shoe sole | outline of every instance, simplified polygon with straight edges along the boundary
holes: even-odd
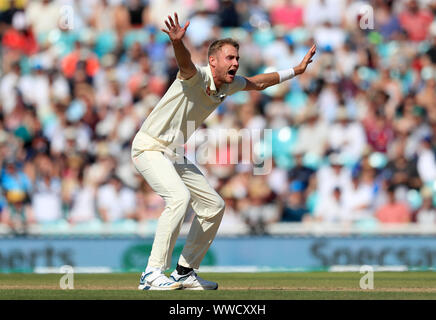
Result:
[[[176,287],[159,287],[147,285],[139,285],[138,288],[138,290],[149,290],[154,291],[152,290],[159,291],[169,291],[178,290],[182,290],[183,288],[182,286]]]
[[[218,284],[216,287],[212,288],[196,287],[182,287],[182,290],[217,290],[218,288]]]

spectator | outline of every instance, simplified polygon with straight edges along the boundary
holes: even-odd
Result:
[[[430,184],[436,180],[436,161],[435,157],[434,150],[432,150],[431,141],[431,137],[425,137],[421,142],[421,149],[418,154],[417,165],[417,170],[420,178],[424,184]]]
[[[33,29],[38,37],[47,37],[47,35],[50,31],[57,30],[61,12],[60,7],[57,1],[49,0],[42,0],[40,1],[29,1],[28,5],[26,9],[26,16]],[[41,19],[42,16],[45,19]]]
[[[191,17],[190,22],[190,26],[187,31],[188,38],[194,47],[199,47],[206,41],[210,40],[213,36],[213,30],[215,23],[215,15],[212,14],[205,10],[199,10]]]
[[[2,110],[3,114],[7,115],[11,113],[15,108],[18,102],[19,95],[18,86],[22,76],[21,69],[19,62],[14,62],[10,68],[2,77],[0,83],[0,95],[2,103]]]
[[[338,72],[340,73],[345,81],[352,77],[354,71],[358,63],[359,56],[357,52],[353,50],[351,41],[345,41],[342,46],[337,48],[337,53],[335,56],[335,65],[337,65]],[[354,87],[350,90],[357,90]]]
[[[271,166],[272,168],[270,173],[267,177],[267,181],[269,186],[274,193],[279,196],[287,192],[288,178],[288,172],[284,168],[280,168],[276,163],[274,159],[275,158],[271,158],[265,161],[270,161],[272,162]],[[299,177],[298,173],[295,175]]]
[[[347,217],[353,222],[357,221],[361,221],[372,217],[373,211],[373,186],[369,184],[362,181],[362,176],[359,174],[355,174],[352,179],[352,183],[351,188],[344,190],[343,197],[343,203],[344,209],[347,213]]]
[[[40,224],[56,223],[63,221],[64,217],[62,209],[61,188],[61,182],[55,171],[55,165],[50,158],[44,155],[40,155],[39,158],[37,168],[37,176],[34,184],[32,202],[33,213],[35,221]]]
[[[136,28],[140,28],[147,24],[148,22],[148,12],[147,7],[142,0],[128,0],[127,3],[127,7],[129,15],[129,20],[131,27]]]
[[[375,16],[375,24],[377,28],[385,40],[392,40],[398,37],[398,34],[402,32],[401,25],[397,15],[393,11],[393,1],[379,1],[379,5],[375,8],[374,12]]]
[[[287,126],[292,123],[292,111],[289,107],[284,100],[284,92],[279,92],[274,95],[271,100],[265,106],[265,115],[272,129],[279,129],[283,127]]]
[[[436,64],[436,27],[434,27],[430,29],[431,40],[430,45],[430,46],[426,52],[426,55],[430,58],[430,62],[433,64]],[[433,23],[434,26],[436,26],[436,24]]]
[[[332,25],[330,22],[326,22],[321,26],[317,27],[314,32],[314,37],[315,41],[320,48],[324,50],[336,50],[344,45],[346,36],[344,30],[337,26]]]
[[[1,194],[0,197],[0,226],[3,225],[5,225],[14,228],[14,225],[12,221],[11,220],[10,211],[9,213],[8,205],[6,200],[3,196],[3,194]]]
[[[248,229],[243,217],[237,207],[237,201],[238,199],[234,196],[230,189],[226,189],[223,194],[221,194],[225,203],[225,210],[218,232],[220,234],[233,234],[241,232],[246,233]]]
[[[250,0],[246,1],[238,1],[237,4],[238,12],[240,16],[242,26],[248,30],[252,30],[258,28],[266,27],[270,27],[269,13],[267,9],[260,0]]]
[[[360,122],[352,121],[349,116],[344,106],[337,109],[336,121],[330,128],[328,138],[329,148],[334,151],[339,153],[345,157],[349,161],[353,163],[357,162],[363,154],[364,149],[366,145],[366,139],[364,130]]]
[[[166,17],[168,14],[172,14],[173,12],[177,12],[179,17],[179,21],[187,21],[194,8],[195,3],[190,1],[182,0],[173,0],[169,1],[166,0],[162,1],[150,1],[149,4],[149,15],[150,23],[160,28],[165,26],[162,20],[162,17]],[[217,1],[208,1],[207,3],[212,6],[210,8],[205,5],[205,9],[208,9],[212,11],[217,9],[218,6]]]
[[[273,26],[277,25],[285,27],[285,29],[290,30],[303,25],[303,20],[304,12],[302,7],[293,3],[296,1],[290,0],[285,0],[281,1],[277,1],[275,5],[272,6],[271,11],[271,21]]]
[[[306,7],[304,19],[305,25],[311,27],[316,27],[321,25],[327,22],[332,25],[337,26],[342,22],[342,13],[344,9],[344,1],[340,0],[309,0]]]
[[[433,71],[429,75],[424,76],[425,84],[424,88],[417,94],[416,100],[418,104],[423,107],[423,112],[425,111],[426,116],[427,116],[433,121],[436,119],[433,113],[434,106],[432,102],[436,100],[436,72]]]
[[[219,25],[221,28],[238,27],[240,26],[239,17],[239,15],[234,2],[230,0],[222,0],[220,9],[218,13]]]
[[[137,206],[137,214],[117,203],[113,213],[106,207],[106,217],[129,217],[145,226],[159,215],[163,200],[137,185],[130,163],[129,146],[133,134],[177,75],[178,67],[166,36],[160,32],[164,17],[176,11],[182,24],[191,19],[188,47],[196,64],[206,64],[206,52],[211,39],[229,35],[240,42],[240,74],[250,76],[268,69],[279,70],[294,65],[314,40],[320,48],[315,61],[304,75],[278,87],[276,91],[242,93],[225,102],[197,133],[197,142],[204,142],[208,133],[231,129],[273,129],[291,133],[287,142],[273,143],[269,160],[272,170],[261,179],[251,177],[253,164],[228,164],[231,152],[242,148],[217,148],[217,154],[227,161],[223,166],[206,164],[201,168],[228,202],[226,228],[221,232],[231,232],[233,225],[246,221],[252,226],[238,231],[264,233],[263,225],[279,220],[284,209],[297,211],[296,220],[305,207],[311,214],[323,207],[337,209],[326,221],[353,221],[362,217],[373,217],[377,209],[389,203],[385,185],[396,185],[397,202],[409,199],[419,190],[436,182],[434,172],[436,143],[428,138],[436,136],[434,104],[436,97],[436,24],[434,20],[435,5],[428,6],[427,1],[349,1],[345,0],[275,1],[246,0],[242,1],[213,0],[201,1],[182,0],[160,1],[128,0],[58,1],[40,0],[36,1],[4,1],[6,10],[0,13],[0,31],[2,38],[0,88],[0,158],[3,190],[2,219],[18,229],[34,220],[31,203],[36,204],[36,216],[43,216],[41,201],[57,208],[60,202],[76,232],[85,226],[99,230],[98,194],[104,199],[126,194]],[[359,10],[364,3],[374,7],[375,30],[362,30],[359,25]],[[119,174],[132,190],[115,192],[114,186],[106,183],[114,172]],[[61,17],[63,4],[73,6],[74,28],[70,30]],[[42,153],[52,160],[54,172],[48,174],[38,168]],[[266,136],[243,157],[250,156],[267,140]],[[336,121],[336,116],[346,109],[349,120]],[[433,211],[426,194],[422,212]],[[289,185],[297,186],[302,181],[303,191],[289,192]],[[199,156],[201,148],[188,149],[189,156]],[[340,187],[339,196],[335,198],[335,187]],[[241,140],[242,147],[252,142]]]
[[[146,182],[142,178],[141,182],[141,186],[136,193],[137,213],[137,220],[140,222],[144,222],[156,224],[158,219],[165,208],[165,204],[164,199],[154,192]]]
[[[384,177],[390,181],[393,185],[398,186],[402,186],[406,188],[420,189],[422,182],[420,178],[417,169],[416,159],[411,160],[407,160],[404,155],[399,154],[397,157],[389,161],[384,169]]]
[[[323,80],[323,84],[318,98],[317,103],[322,120],[326,121],[330,123],[334,122],[336,117],[336,111],[339,106],[340,102],[340,97],[338,85],[338,82],[336,78],[331,79]],[[332,73],[325,72],[325,76]],[[331,66],[326,68],[331,70]]]
[[[9,5],[5,11],[0,12],[0,27],[1,29],[5,29],[11,26],[12,26],[15,17],[17,13],[23,13],[24,11],[22,7],[19,7],[19,5],[16,0],[9,0]]]
[[[314,173],[315,173],[315,170],[305,165],[303,160],[304,154],[300,151],[297,149],[298,150],[294,151],[294,156],[295,164],[292,168],[288,173],[288,178],[291,183],[296,182],[301,184],[302,191],[306,190],[309,184],[309,181]]]
[[[394,138],[394,134],[392,126],[390,122],[383,113],[384,112],[379,110],[374,113],[373,117],[369,115],[362,121],[364,126],[366,135],[366,139],[368,143],[374,151],[384,152],[383,153],[387,152],[388,146]]]
[[[423,189],[422,196],[422,203],[416,214],[416,222],[420,225],[424,227],[431,227],[435,225],[436,223],[436,209],[432,198],[432,194],[431,190],[427,189]]]
[[[252,234],[263,234],[267,232],[266,227],[270,224],[279,221],[279,214],[278,209],[275,203],[271,201],[274,196],[267,183],[265,183],[263,176],[253,176],[248,183],[248,200],[241,213],[250,228]]]
[[[100,217],[103,222],[115,222],[124,219],[132,219],[136,218],[136,208],[135,193],[130,189],[123,186],[121,179],[114,175],[112,175],[108,182],[99,187],[97,191],[97,207]]]
[[[415,42],[424,41],[427,37],[429,28],[431,23],[433,19],[433,14],[429,11],[425,9],[421,9],[419,4],[417,0],[408,0],[405,8],[399,15],[400,25],[405,29],[408,35],[409,39]]]
[[[329,164],[323,166],[316,172],[317,178],[317,183],[319,194],[321,198],[327,195],[331,195],[334,188],[340,188],[340,193],[342,194],[344,190],[350,189],[351,185],[351,170],[344,166],[344,159],[340,155],[336,153],[329,154]]]
[[[69,222],[73,225],[81,225],[91,223],[95,223],[98,219],[97,215],[96,200],[96,194],[97,190],[95,185],[89,181],[88,182],[83,170],[78,177],[78,184],[74,190],[71,201],[71,208],[69,211],[68,218]]]
[[[89,25],[93,28],[98,32],[109,32],[115,29],[115,25],[114,21],[115,15],[115,7],[110,5],[108,0],[102,0],[96,2],[92,11],[92,14],[89,21]]]
[[[315,156],[319,158],[323,157],[327,149],[328,126],[326,122],[321,119],[319,115],[319,111],[317,110],[316,106],[309,106],[305,109],[304,114],[303,122],[300,128],[298,134],[298,138],[295,147],[295,152],[307,154]]]
[[[30,180],[26,174],[20,169],[14,159],[9,158],[5,160],[4,167],[1,174],[1,186],[5,193],[6,199],[9,205],[10,213],[10,219],[13,229],[19,230],[23,228],[27,228],[27,226],[35,222],[32,210],[31,203],[32,185]]]
[[[62,70],[65,77],[71,81],[74,79],[79,79],[79,77],[89,83],[92,83],[92,79],[96,74],[98,70],[99,66],[99,62],[97,58],[86,46],[84,47],[82,43],[78,41],[76,41],[74,50],[64,57],[62,61]]]
[[[325,222],[330,223],[338,223],[349,220],[344,209],[342,197],[342,189],[339,187],[333,187],[331,193],[323,195],[322,196],[316,206],[314,212],[314,217],[315,221]]]
[[[407,117],[410,122],[410,127],[408,128],[408,132],[406,156],[410,158],[416,155],[420,143],[423,139],[431,134],[431,128],[427,122],[425,110],[421,107],[415,105],[411,108],[407,110],[404,118]]]
[[[289,187],[289,191],[286,196],[284,207],[282,211],[281,220],[283,222],[301,222],[305,220],[306,215],[308,215],[309,211],[306,205],[306,200],[304,194],[304,187],[302,182],[297,180],[291,183]]]
[[[388,186],[387,193],[388,198],[386,203],[376,211],[375,215],[381,223],[395,223],[393,224],[409,223],[411,220],[411,211],[408,205],[405,203],[397,200],[395,194],[395,185]]]
[[[14,50],[18,51],[27,56],[30,56],[37,53],[38,49],[38,44],[35,36],[32,29],[28,24],[25,16],[22,11],[18,11],[14,13],[12,23],[12,28],[8,28],[4,33],[2,39],[2,44],[4,49],[10,50]]]

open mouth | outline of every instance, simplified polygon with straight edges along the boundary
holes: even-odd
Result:
[[[236,70],[229,70],[228,73],[229,75],[234,76],[235,76],[236,72]]]

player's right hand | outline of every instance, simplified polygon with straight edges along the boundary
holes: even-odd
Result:
[[[180,26],[177,13],[174,13],[174,22],[171,16],[168,16],[168,20],[165,20],[165,23],[168,29],[169,30],[161,29],[161,30],[166,33],[169,37],[171,41],[176,41],[181,40],[184,36],[188,27],[190,22],[188,20],[187,22],[183,28]]]

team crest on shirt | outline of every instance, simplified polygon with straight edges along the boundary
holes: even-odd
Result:
[[[219,97],[217,92],[216,91],[214,95],[212,96],[217,97],[221,100],[219,101],[223,101],[225,97],[225,95],[223,94],[219,94]],[[212,93],[209,85],[206,89],[206,91],[205,91],[208,96],[211,96],[211,92]]]

